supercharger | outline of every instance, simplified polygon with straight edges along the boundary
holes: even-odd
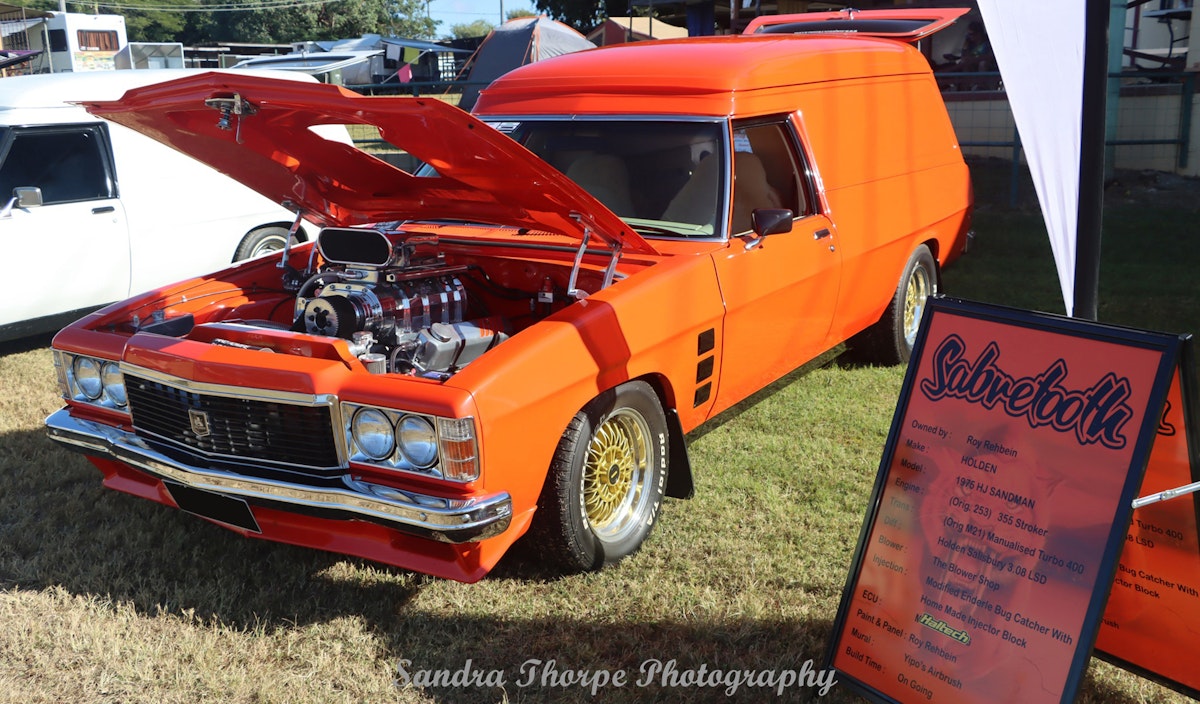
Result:
[[[377,230],[349,228],[327,228],[320,233],[316,246],[327,264],[303,284],[296,299],[294,330],[316,335],[348,339],[351,350],[372,372],[445,376],[455,372],[507,338],[502,322],[492,319],[468,320],[468,291],[462,280],[470,268],[447,265],[433,236],[410,237],[401,232],[386,234]]]

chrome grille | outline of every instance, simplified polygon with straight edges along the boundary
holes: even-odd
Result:
[[[211,460],[232,460],[253,463],[269,463],[285,468],[306,468],[314,470],[331,470],[341,466],[334,435],[331,406],[246,398],[184,388],[126,373],[125,379],[134,429],[143,438],[163,442],[192,454],[199,454]]]

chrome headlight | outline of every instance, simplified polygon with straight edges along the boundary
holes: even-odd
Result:
[[[354,414],[351,426],[354,441],[366,456],[374,460],[385,460],[391,456],[395,448],[395,441],[393,428],[385,413],[380,410],[372,408],[361,408]]]
[[[93,402],[99,400],[103,392],[103,383],[101,375],[101,365],[99,361],[89,357],[74,357],[72,368],[75,384],[79,391],[86,400]]]
[[[447,418],[413,412],[342,402],[342,416],[350,421],[343,426],[351,461],[378,466],[390,470],[406,471],[462,483],[476,481],[481,477],[474,418]]]
[[[119,363],[115,361],[74,354],[54,349],[54,361],[60,389],[64,398],[72,401],[86,403],[127,413],[128,400],[123,375]]]
[[[437,462],[438,454],[438,447],[437,436],[433,425],[428,419],[414,415],[406,415],[398,422],[395,433],[397,445],[403,457],[415,467],[422,469],[427,469]]]
[[[118,364],[114,362],[105,362],[101,371],[101,380],[105,396],[113,402],[116,406],[123,407],[127,405],[127,395],[124,380]]]

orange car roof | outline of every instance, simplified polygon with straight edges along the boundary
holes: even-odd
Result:
[[[912,47],[898,41],[858,36],[803,35],[733,36],[647,41],[577,52],[530,64],[506,74],[483,91],[474,111],[480,114],[670,114],[715,116],[763,114],[796,109],[782,100],[779,89],[837,80],[930,72],[928,61]]]

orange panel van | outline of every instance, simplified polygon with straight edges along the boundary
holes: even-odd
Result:
[[[198,157],[323,228],[315,242],[154,291],[102,310],[64,329],[52,344],[65,407],[46,421],[51,438],[88,454],[111,487],[201,516],[244,535],[339,552],[462,581],[481,579],[523,535],[547,561],[567,570],[595,570],[635,552],[651,532],[664,499],[693,493],[684,434],[796,367],[846,341],[888,364],[907,360],[926,298],[936,292],[941,269],[966,249],[972,202],[969,175],[926,60],[904,41],[849,34],[807,34],[657,41],[579,52],[517,69],[488,87],[471,115],[437,99],[361,96],[337,87],[212,74],[132,91],[119,101],[91,103],[90,110]],[[327,125],[368,125],[423,164],[411,173],[312,129]]]

